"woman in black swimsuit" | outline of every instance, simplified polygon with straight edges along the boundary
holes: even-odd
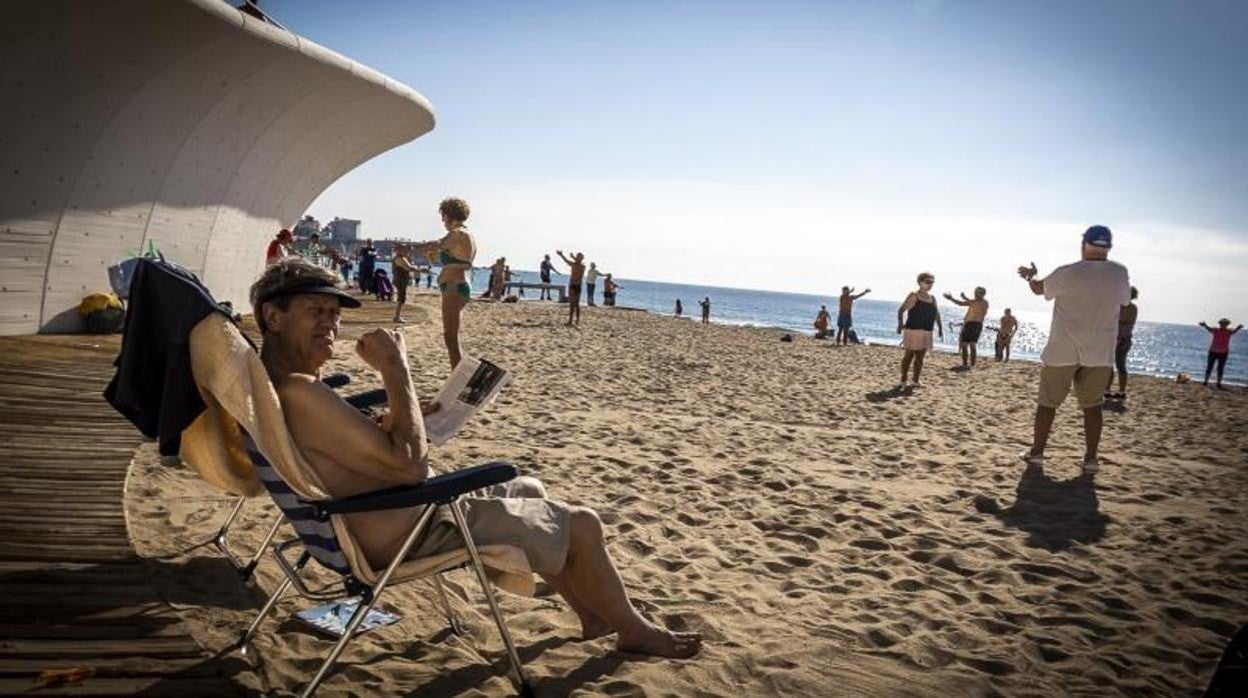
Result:
[[[901,385],[905,387],[912,362],[914,367],[912,382],[914,386],[920,386],[920,377],[925,355],[933,346],[932,333],[934,326],[943,341],[943,329],[935,298],[930,293],[935,281],[933,274],[925,272],[917,276],[919,289],[909,294],[898,310],[898,319],[897,332],[903,335],[902,345],[905,351],[901,365]]]

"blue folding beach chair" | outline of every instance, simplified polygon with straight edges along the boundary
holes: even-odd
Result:
[[[518,474],[513,464],[493,462],[434,477],[419,485],[397,487],[335,500],[310,501],[302,498],[278,474],[250,437],[246,437],[246,449],[262,482],[299,537],[272,545],[273,558],[285,576],[236,645],[245,653],[258,630],[284,594],[293,586],[302,597],[320,601],[336,600],[346,596],[361,598],[343,633],[301,695],[310,696],[323,681],[385,589],[392,583],[422,579],[431,579],[452,632],[462,633],[439,578],[440,573],[466,564],[457,560],[443,566],[422,569],[412,574],[407,556],[430,524],[438,507],[448,507],[463,542],[469,560],[483,589],[494,620],[503,640],[515,681],[522,695],[533,695],[518,654],[502,616],[479,553],[465,519],[460,499],[469,493],[514,479]],[[351,560],[360,554],[345,527],[337,528],[330,522],[333,515],[418,507],[426,507],[383,573],[366,577]],[[309,561],[314,560],[341,577],[341,585],[318,590],[310,589],[300,575]],[[286,551],[303,548],[293,564]]]

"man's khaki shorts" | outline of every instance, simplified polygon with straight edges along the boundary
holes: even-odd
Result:
[[[1041,371],[1038,405],[1056,409],[1063,403],[1070,391],[1072,384],[1081,409],[1089,409],[1103,404],[1103,395],[1112,374],[1112,368],[1107,366],[1086,367],[1077,365],[1059,366],[1043,365]]]
[[[568,554],[570,526],[570,510],[567,504],[545,498],[544,488],[536,478],[521,476],[509,482],[488,488],[463,499],[466,520],[476,545],[505,544],[523,549],[533,571],[542,574],[556,574],[562,571]],[[448,515],[437,521],[409,555],[409,560],[465,547],[453,522]]]

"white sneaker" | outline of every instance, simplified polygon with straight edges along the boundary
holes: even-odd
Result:
[[[1095,458],[1085,458],[1082,465],[1084,473],[1091,474],[1096,473],[1099,469],[1099,460]]]

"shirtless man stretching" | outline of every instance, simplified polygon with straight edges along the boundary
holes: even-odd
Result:
[[[379,425],[358,412],[318,379],[322,366],[334,356],[342,307],[359,307],[360,302],[335,287],[333,274],[296,257],[268,267],[251,289],[252,306],[263,338],[261,358],[277,390],[290,432],[300,451],[322,479],[330,496],[339,498],[395,486],[419,484],[431,475],[422,412],[411,380],[408,353],[401,332],[378,328],[364,334],[355,344],[355,353],[382,376],[390,409]],[[584,639],[617,633],[617,647],[622,651],[670,657],[690,657],[699,651],[702,639],[698,633],[678,633],[653,624],[636,612],[605,545],[602,523],[592,510],[546,499],[544,488],[536,478],[522,477],[502,486],[498,496],[465,497],[468,524],[478,545],[505,542],[523,548],[532,568],[560,593],[580,619]],[[416,508],[345,515],[347,522],[372,566],[386,566],[424,509]],[[451,521],[439,522],[425,534],[411,555],[422,556],[462,547]]]
[[[943,294],[944,298],[960,306],[967,307],[959,339],[959,345],[963,368],[973,368],[977,358],[977,344],[982,333],[984,321],[988,312],[989,304],[985,297],[986,289],[982,287],[976,287],[974,291],[974,298],[968,298],[964,293],[960,293],[960,299],[954,297],[949,293]]]
[[[580,301],[582,289],[582,281],[585,273],[586,267],[583,261],[584,257],[582,253],[578,252],[570,259],[560,250],[556,250],[557,254],[569,267],[568,298],[569,307],[568,326],[575,324],[579,326],[580,314]]]

